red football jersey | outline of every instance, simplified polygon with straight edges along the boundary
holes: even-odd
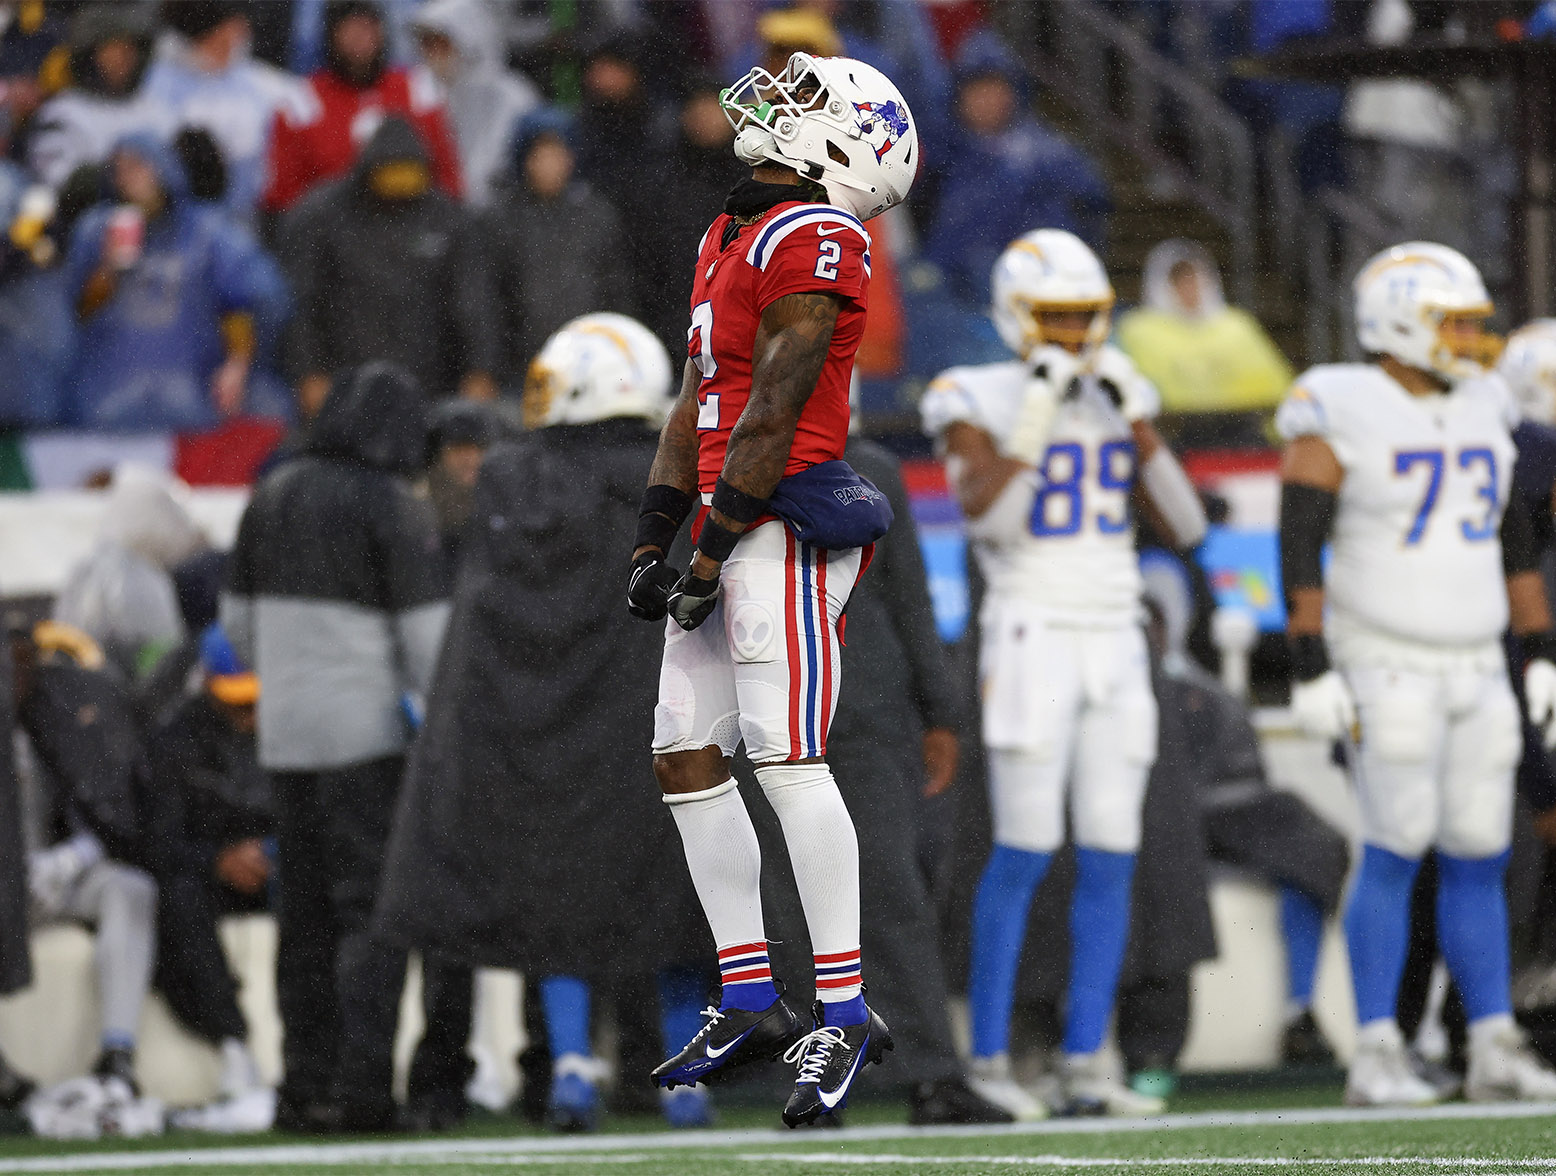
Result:
[[[700,245],[692,296],[688,354],[703,376],[699,389],[699,489],[711,492],[723,468],[730,433],[749,399],[754,345],[761,315],[772,302],[791,293],[835,292],[845,299],[817,385],[801,415],[785,470],[787,475],[843,455],[849,425],[849,388],[854,356],[863,333],[870,268],[870,238],[860,220],[836,206],[795,201],[779,204],[723,244],[728,214],[717,217]]]

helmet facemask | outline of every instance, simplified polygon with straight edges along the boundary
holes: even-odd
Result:
[[[1443,309],[1428,306],[1423,312],[1434,332],[1435,340],[1432,355],[1434,370],[1457,379],[1479,375],[1496,365],[1505,344],[1504,339],[1484,329],[1486,319],[1494,312],[1490,303],[1467,308]],[[1474,326],[1472,331],[1457,329],[1465,326]]]
[[[829,107],[827,91],[816,75],[813,58],[809,54],[794,53],[781,74],[775,76],[758,65],[719,94],[720,105],[736,133],[735,152],[741,160],[753,166],[772,159],[768,153],[778,142],[793,138],[802,117]],[[839,119],[843,116],[845,104],[839,99],[831,103],[828,112]],[[801,173],[806,179],[821,180],[821,168],[812,167],[813,174]]]
[[[521,414],[524,427],[532,430],[546,426],[560,386],[556,373],[537,356],[528,367],[521,402]]]
[[[1067,301],[1038,300],[1014,294],[1010,300],[1021,324],[1026,355],[1045,345],[1058,346],[1086,360],[1090,359],[1106,341],[1110,332],[1114,298]],[[1045,315],[1067,312],[1090,313],[1085,328],[1066,327],[1042,321]]]

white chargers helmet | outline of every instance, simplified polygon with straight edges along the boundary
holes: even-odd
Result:
[[[1354,280],[1355,314],[1358,341],[1365,352],[1390,356],[1402,363],[1452,381],[1480,374],[1496,360],[1501,340],[1479,328],[1493,312],[1493,305],[1477,267],[1455,249],[1433,243],[1411,242],[1388,248],[1371,259]]]
[[[1497,368],[1512,390],[1525,417],[1544,425],[1556,425],[1556,319],[1546,318],[1532,321],[1509,335]]]
[[[901,93],[883,73],[862,61],[844,57],[817,57],[797,51],[777,77],[757,66],[720,94],[721,106],[736,132],[735,153],[745,163],[755,165],[768,161],[788,167],[825,188],[830,202],[866,221],[905,200],[919,164],[917,126]]]
[[[1042,345],[1053,344],[1076,350],[1085,358],[1093,355],[1108,338],[1115,293],[1101,264],[1090,248],[1073,233],[1056,229],[1040,229],[1024,234],[1006,248],[993,268],[991,318],[1004,344],[1025,360]],[[1043,325],[1040,317],[1044,312],[1091,312],[1087,327],[1077,331]]]
[[[632,318],[616,313],[592,313],[573,319],[553,334],[529,366],[522,402],[522,417],[527,428],[588,423],[610,418],[636,417],[657,425],[662,423],[672,403],[672,371],[667,351],[652,332]]]

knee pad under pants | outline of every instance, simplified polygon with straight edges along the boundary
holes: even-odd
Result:
[[[1406,858],[1418,858],[1434,845],[1460,858],[1494,857],[1510,842],[1515,769],[1521,750],[1519,709],[1503,670],[1430,673],[1368,666],[1348,669],[1345,674],[1357,701],[1362,736],[1355,772],[1365,840]]]
[[[654,752],[661,754],[716,745],[731,755],[742,739],[753,762],[781,762],[822,756],[841,681],[839,622],[861,568],[861,550],[829,551],[798,542],[784,524],[774,521],[759,525],[741,539],[721,572],[722,594],[719,604],[699,628],[688,633],[668,619],[655,720]]]
[[[1143,636],[1137,628],[1090,630],[1036,627],[1006,634],[1022,653],[998,650],[992,672],[985,675],[985,734],[989,745],[989,782],[996,843],[1022,849],[1049,853],[1063,842],[1066,794],[1077,845],[1119,854],[1138,850],[1143,797],[1156,746],[1157,710],[1151,689]],[[1025,722],[1015,721],[1016,712],[1025,712]]]

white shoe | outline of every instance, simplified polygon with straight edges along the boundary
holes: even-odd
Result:
[[[1162,1114],[1167,1107],[1164,1099],[1138,1093],[1131,1089],[1117,1065],[1103,1050],[1084,1055],[1063,1055],[1059,1065],[1059,1074],[1066,1098],[1066,1112],[1073,1115],[1150,1116]]]
[[[512,1092],[504,1081],[496,1057],[491,1048],[480,1042],[475,1042],[468,1048],[475,1065],[475,1071],[464,1089],[467,1102],[495,1113],[504,1112],[513,1100]]]
[[[1033,1121],[1048,1117],[1048,1108],[1013,1079],[1008,1053],[1002,1053],[988,1057],[970,1059],[967,1072],[967,1085],[980,1097],[1010,1114],[1016,1121]]]
[[[1439,1102],[1439,1096],[1432,1086],[1417,1075],[1403,1042],[1396,1029],[1392,1035],[1359,1042],[1348,1073],[1344,1099],[1346,1105],[1359,1107],[1380,1106],[1425,1106]]]
[[[274,1123],[277,1098],[275,1090],[259,1087],[203,1106],[173,1112],[169,1117],[170,1125],[177,1128],[217,1134],[248,1134],[269,1131]]]
[[[237,1038],[229,1038],[220,1043],[221,1066],[218,1090],[221,1101],[233,1099],[259,1089],[263,1089],[265,1085],[260,1076],[257,1063],[245,1043]]]
[[[1471,1041],[1465,1099],[1477,1102],[1511,1100],[1536,1101],[1556,1101],[1556,1073],[1530,1045],[1524,1033],[1514,1025],[1510,1025],[1484,1042]]]

